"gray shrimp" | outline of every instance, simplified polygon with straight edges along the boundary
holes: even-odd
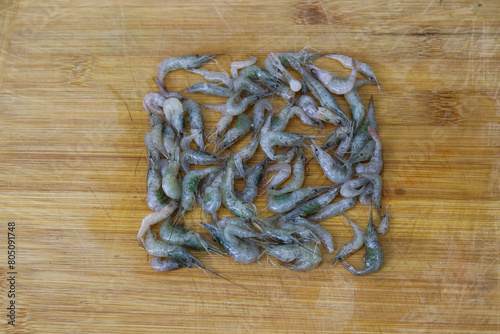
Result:
[[[157,93],[149,93],[144,97],[143,102],[143,106],[146,111],[154,113],[159,116],[164,116],[163,110],[162,107],[165,100],[165,98],[159,94]]]
[[[339,127],[330,133],[330,134],[327,139],[323,144],[321,147],[324,150],[331,150],[338,146],[350,133],[351,131],[351,127],[347,126],[342,126],[344,127]]]
[[[299,63],[292,59],[289,59],[290,63],[293,68],[299,72],[304,79],[306,83],[307,87],[318,100],[320,102],[321,106],[332,111],[342,118],[343,122],[342,126],[350,124],[350,120],[341,109],[333,97],[323,85],[309,74]]]
[[[193,141],[201,135],[202,135],[202,131],[199,129],[191,129],[190,134],[191,135],[186,135],[181,139],[180,144],[181,149],[184,151],[192,149],[190,144]]]
[[[149,113],[149,115],[151,123],[151,138],[150,136],[151,141],[154,146],[163,156],[168,157],[169,155],[165,148],[163,144],[163,133],[164,125],[166,125],[166,123],[161,120],[157,115],[153,113]]]
[[[361,178],[365,178],[369,180],[372,186],[372,192],[371,197],[372,201],[376,208],[378,213],[382,216],[381,209],[382,187],[382,179],[379,174],[371,173],[360,173],[356,175]]]
[[[147,202],[150,209],[157,212],[164,208],[167,204],[167,197],[162,189],[162,180],[160,172],[156,166],[153,166],[150,162],[147,175]]]
[[[301,107],[295,106],[292,109],[292,113],[298,117],[300,119],[302,123],[308,126],[319,128],[322,126],[322,123],[310,118]]]
[[[329,253],[332,253],[334,250],[334,243],[332,234],[320,225],[312,222],[307,219],[300,217],[296,217],[287,221],[293,224],[303,226],[307,228],[313,232],[320,240],[322,244],[326,247]]]
[[[232,85],[233,79],[227,74],[222,72],[218,72],[204,69],[200,69],[196,68],[197,69],[187,69],[188,72],[194,73],[200,75],[205,79],[210,82],[215,83],[219,83],[224,85],[227,87],[231,87]]]
[[[220,140],[229,127],[232,122],[234,116],[226,114],[223,114],[221,118],[219,120],[216,125],[216,130],[214,134],[215,135],[214,144],[215,145],[217,145]]]
[[[180,267],[188,267],[195,266],[216,275],[216,274],[207,268],[198,260],[183,247],[175,245],[171,245],[161,240],[157,239],[155,232],[150,229],[145,233],[145,248],[148,253],[156,257],[161,258],[166,257],[180,264]],[[169,264],[169,266],[173,267],[173,264]]]
[[[388,208],[391,206],[386,206],[386,209],[385,214],[382,218],[381,222],[379,224],[378,229],[378,233],[383,236],[384,235],[387,233],[389,226],[389,219]]]
[[[189,231],[187,228],[172,224],[172,218],[168,216],[163,222],[160,228],[159,233],[159,237],[168,244],[173,245],[182,246],[197,250],[211,252],[222,254],[222,252],[216,247],[207,241],[202,235],[197,232],[193,231]]]
[[[299,245],[295,244],[285,245],[280,245],[268,248],[266,252],[270,255],[277,258],[281,262],[287,263],[294,262],[284,266],[289,269],[297,271],[307,271],[316,268],[322,260],[322,255],[317,243],[304,243]]]
[[[221,205],[222,204],[220,190],[219,192],[219,187],[222,181],[223,173],[224,172],[221,171],[211,174],[205,178],[204,182],[200,187],[199,193],[197,197],[199,205],[202,207],[203,211],[212,215],[213,221],[217,221],[217,212]]]
[[[369,184],[366,185],[363,194],[361,194],[359,198],[359,202],[363,205],[370,205],[371,201],[372,190],[372,186],[370,182]]]
[[[231,146],[239,140],[248,133],[251,129],[251,118],[246,114],[241,114],[237,116],[237,120],[235,124],[232,128],[228,130],[217,151],[216,154],[220,154],[223,151]]]
[[[318,222],[338,215],[354,207],[357,201],[358,197],[356,195],[355,197],[343,198],[339,201],[328,205],[324,207],[313,215],[308,217],[308,219],[314,222]]]
[[[370,135],[368,131],[368,127],[372,127],[378,130],[378,125],[375,119],[374,115],[374,111],[373,96],[371,96],[368,112],[365,120],[358,129],[353,139],[351,147],[351,155],[355,154],[361,150],[369,139],[370,141]]]
[[[275,146],[280,146],[293,147],[302,145],[306,140],[310,140],[311,137],[293,133],[276,131],[270,131],[263,134],[260,141],[260,145],[263,150],[268,157],[272,160],[282,161],[285,157],[282,155],[275,155]]]
[[[269,183],[268,188],[269,189],[274,189],[278,187],[284,182],[288,179],[291,174],[292,170],[290,165],[287,163],[277,163],[267,169],[267,173],[271,172],[278,171],[268,182]]]
[[[371,140],[365,144],[365,146],[354,155],[351,155],[351,156],[348,161],[353,164],[365,161],[371,158],[374,152],[376,144],[375,141]]]
[[[195,142],[200,150],[204,150],[205,129],[204,122],[202,114],[201,109],[198,103],[190,99],[183,101],[183,106],[185,110],[188,114],[188,121],[191,128],[191,133],[195,132],[200,133],[197,138],[195,136]]]
[[[160,171],[160,175],[163,177],[169,164],[169,160],[165,158],[163,158],[159,160],[158,164],[158,168]]]
[[[270,211],[277,213],[283,213],[288,212],[292,210],[302,203],[309,199],[313,198],[325,192],[334,189],[330,186],[325,187],[308,187],[302,188],[293,192],[280,195],[276,196],[272,195],[268,195],[267,203]]]
[[[339,187],[334,188],[334,189],[301,204],[294,209],[283,216],[283,219],[289,220],[298,217],[304,217],[309,216],[317,212],[324,207],[332,202],[339,193]]]
[[[245,173],[244,167],[246,162],[251,158],[252,158],[260,144],[260,134],[257,134],[256,137],[252,138],[250,142],[245,146],[240,149],[235,155],[234,160],[235,158],[235,164],[237,173],[243,177]]]
[[[249,203],[244,202],[238,198],[235,192],[234,187],[234,171],[235,167],[234,160],[234,155],[231,153],[225,169],[224,176],[220,187],[221,199],[224,206],[228,209],[234,214],[239,217],[247,219],[254,219],[256,216],[256,209],[252,207]]]
[[[287,82],[290,88],[293,92],[297,92],[301,90],[302,86],[299,80],[298,80],[289,73],[281,63],[280,59],[272,52],[270,52],[265,62],[266,67],[269,71],[272,67],[273,74],[280,79],[282,79]]]
[[[248,56],[250,60],[240,61],[235,61],[231,62],[230,67],[230,71],[231,75],[234,79],[238,77],[238,70],[251,66],[255,64],[257,60],[257,58],[253,56]]]
[[[373,223],[372,210],[370,205],[370,216],[368,226],[365,232],[364,237],[364,243],[366,247],[366,252],[364,256],[364,266],[361,270],[356,270],[353,266],[346,262],[343,262],[344,268],[354,275],[367,275],[375,272],[379,270],[383,263],[383,254],[379,238],[378,233]]]
[[[193,69],[199,67],[204,64],[210,59],[211,59],[219,54],[214,54],[210,55],[205,55],[201,56],[197,55],[191,56],[175,57],[167,58],[160,62],[158,70],[158,83],[165,89],[164,79],[167,73],[175,70],[182,69],[187,69],[185,70]]]
[[[227,225],[224,229],[218,226],[205,223],[203,223],[204,228],[207,230],[214,240],[220,244],[223,248],[235,261],[246,264],[252,263],[258,260],[260,256],[260,247],[252,240],[248,237],[258,236],[258,234],[242,226],[236,225]]]
[[[371,160],[367,163],[361,164],[361,163],[356,166],[356,173],[371,173],[378,174],[382,171],[383,165],[382,149],[382,145],[381,140],[375,128],[369,127],[368,130],[371,136],[375,142],[375,148],[374,148]]]
[[[362,178],[358,178],[360,179],[352,179],[344,183],[340,188],[340,194],[344,197],[351,197],[358,196],[365,192],[366,188],[365,186],[369,183],[369,180]]]
[[[298,106],[302,108],[307,115],[313,120],[314,120],[322,127],[321,121],[317,118],[318,110],[318,106],[314,99],[304,93],[299,99],[297,103]]]
[[[151,161],[153,165],[157,165],[159,162],[162,156],[160,152],[156,147],[152,139],[152,133],[151,131],[145,134],[145,143],[148,154],[148,159],[151,160]]]
[[[290,119],[293,117],[294,113],[293,107],[294,103],[292,102],[284,106],[280,111],[277,117],[273,117],[271,118],[270,129],[272,131],[281,132],[285,130]]]
[[[304,155],[303,150],[299,148],[297,153],[296,160],[293,167],[293,177],[291,181],[285,186],[281,189],[277,190],[272,188],[268,189],[268,194],[276,196],[280,195],[297,190],[301,188],[304,182],[305,176],[305,168],[307,159]]]
[[[332,73],[312,65],[305,65],[304,67],[309,71],[312,76],[323,84],[331,93],[339,95],[345,94],[351,90],[355,84],[357,72],[356,66],[354,66],[356,60],[353,60],[352,70],[349,77],[337,77]]]
[[[245,183],[245,187],[241,193],[240,199],[245,202],[249,203],[253,203],[258,194],[259,186],[264,176],[267,165],[269,159],[266,157],[260,162],[256,165],[256,168],[253,168],[251,172],[246,175]]]
[[[176,149],[178,145],[178,139],[176,134],[173,128],[167,122],[163,122],[163,134],[162,132],[163,139],[163,146],[167,153],[171,155],[174,154]]]
[[[172,126],[177,133],[178,137],[182,138],[184,134],[185,130],[185,119],[184,117],[185,111],[181,102],[176,98],[170,98],[166,99],[163,105],[163,109],[165,114],[166,119],[170,121]]]
[[[252,65],[241,70],[238,77],[244,77],[257,82],[261,83],[273,92],[278,95],[286,102],[287,102],[294,98],[295,94],[289,87],[281,83],[270,73],[266,70],[254,65]]]
[[[190,171],[184,177],[182,183],[182,191],[180,203],[181,205],[178,216],[173,224],[176,224],[185,213],[194,209],[196,205],[196,197],[195,195],[198,191],[198,187],[202,178],[213,172],[220,170],[221,167],[216,166],[203,169]]]
[[[335,113],[331,111],[328,109],[321,107],[320,107],[316,109],[315,118],[319,120],[320,121],[331,123],[337,126],[342,126],[343,122],[343,119]]]
[[[270,101],[266,99],[261,99],[255,103],[253,111],[252,132],[252,137],[256,136],[262,128],[269,114],[274,114],[275,112],[274,108]]]
[[[287,67],[293,67],[290,62],[290,59],[295,60],[298,64],[303,65],[309,63],[318,58],[324,54],[318,53],[307,53],[306,48],[300,52],[280,52],[273,55],[278,59],[282,66]],[[268,57],[265,61],[265,66],[268,71],[274,76],[279,78],[281,75],[279,69],[275,65],[275,58]]]
[[[139,230],[137,236],[138,241],[140,246],[144,249],[144,236],[150,227],[160,222],[170,216],[174,213],[178,206],[177,201],[172,201],[158,212],[154,212],[149,214],[143,219]]]
[[[350,91],[343,95],[350,106],[352,121],[353,120],[355,132],[357,130],[363,121],[366,112],[359,95],[358,90],[362,85],[369,85],[374,83],[366,79],[361,79],[356,81],[356,82]]]
[[[352,241],[343,245],[342,246],[334,257],[331,261],[332,265],[334,265],[339,261],[343,260],[357,251],[363,246],[364,242],[364,233],[363,229],[359,227],[356,223],[346,216],[342,215],[342,217],[351,227],[354,233],[354,236]]]
[[[186,92],[193,93],[201,93],[206,95],[210,95],[222,97],[230,97],[233,92],[232,86],[228,87],[221,86],[217,84],[204,82],[200,82],[192,85],[185,89]]]
[[[242,99],[237,102],[234,101],[239,98],[241,92],[237,91],[231,95],[225,104],[217,105],[206,105],[211,109],[222,112],[224,114],[235,116],[237,116],[241,114],[257,101],[263,97],[259,95],[253,95],[246,97]]]
[[[186,174],[191,170],[190,167],[191,164],[200,165],[207,165],[216,164],[224,161],[228,158],[222,157],[218,157],[203,151],[200,151],[191,149],[187,149],[181,153],[180,157],[180,161],[182,169]]]
[[[162,260],[160,259],[162,258],[153,256],[150,263],[152,268],[157,271],[161,271],[162,272],[175,270],[184,267],[182,263],[171,260]]]
[[[245,77],[239,77],[233,81],[233,90],[236,92],[240,92],[240,93],[244,91],[248,92],[250,95],[265,96],[270,95],[270,91],[269,91],[251,80]]]
[[[166,196],[167,196],[174,200],[179,200],[181,196],[181,185],[178,178],[179,174],[180,164],[180,150],[177,146],[175,151],[172,155],[166,170],[162,178],[161,186]]]
[[[346,56],[338,54],[326,54],[323,56],[339,61],[344,67],[352,69],[354,65],[358,72],[360,73],[375,84],[377,84],[379,89],[381,89],[379,84],[373,71],[369,65],[358,60],[354,60],[353,58]]]
[[[353,170],[352,165],[348,163],[343,165],[338,161],[331,156],[316,145],[313,140],[311,147],[313,154],[319,163],[327,178],[331,180],[335,184],[340,184],[347,181],[352,178]]]

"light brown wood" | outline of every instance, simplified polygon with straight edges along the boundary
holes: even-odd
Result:
[[[1,112],[0,153],[0,224],[2,232],[1,332],[34,333],[243,332],[268,333],[357,332],[386,332],[473,333],[499,332],[499,201],[500,5],[498,1],[299,1],[205,2],[183,1],[11,1],[0,3],[0,108]],[[360,93],[364,102],[373,94],[384,147],[384,202],[391,206],[390,232],[381,239],[386,261],[380,272],[367,277],[353,277],[339,265],[332,267],[323,264],[312,272],[299,273],[276,267],[263,256],[260,264],[242,265],[224,257],[195,253],[204,264],[234,283],[189,268],[165,274],[151,270],[146,252],[138,247],[136,236],[142,218],[150,212],[145,200],[146,159],[143,138],[149,127],[146,113],[142,109],[142,97],[156,88],[152,79],[162,58],[174,56],[223,52],[241,60],[248,54],[258,56],[260,65],[269,51],[300,50],[303,46],[350,55],[371,65],[385,90],[365,86]],[[7,224],[15,220],[17,255],[16,328],[6,326],[7,289]],[[337,247],[351,238],[351,231],[339,216],[321,223],[333,233]],[[167,75],[169,89],[181,90],[197,76],[180,71]],[[362,226],[367,222],[368,208],[359,206],[348,214]],[[313,163],[307,184],[328,184]],[[190,222],[202,218],[198,209],[188,216]],[[363,250],[349,261],[359,267]],[[207,116],[208,127],[215,125],[216,115]],[[333,61],[321,60],[322,65],[336,67]],[[225,67],[229,58],[219,57]]]

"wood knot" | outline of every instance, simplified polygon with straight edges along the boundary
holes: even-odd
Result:
[[[77,55],[79,56],[73,56],[71,59],[72,66],[70,70],[69,85],[84,85],[88,79],[88,73],[91,69],[93,65],[93,56]]]
[[[320,2],[315,1],[309,2],[301,1],[295,5],[296,11],[294,16],[294,20],[296,24],[301,25],[317,25],[328,24],[329,22],[325,12],[322,7]]]
[[[447,125],[458,124],[458,123],[462,117],[459,108],[459,102],[457,97],[453,93],[449,92],[440,92],[432,95],[430,101],[430,106],[432,114],[432,117],[435,123],[441,125]]]

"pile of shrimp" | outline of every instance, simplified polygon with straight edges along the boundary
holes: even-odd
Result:
[[[366,110],[357,91],[364,85],[376,85],[381,88],[370,66],[362,62],[344,55],[303,51],[270,53],[262,68],[256,65],[257,58],[250,56],[248,60],[231,62],[229,74],[200,68],[219,55],[215,54],[167,58],[160,63],[156,83],[159,90],[144,96],[143,105],[150,118],[151,130],[144,138],[148,154],[147,203],[153,212],[144,218],[137,237],[140,244],[152,257],[151,266],[159,272],[194,266],[212,273],[188,249],[228,255],[241,264],[257,262],[263,254],[276,258],[281,266],[298,271],[313,270],[323,261],[321,245],[330,253],[334,252],[333,235],[318,223],[340,214],[353,230],[353,240],[343,245],[328,263],[334,265],[340,261],[349,272],[355,275],[367,275],[379,270],[384,260],[379,237],[388,231],[388,206],[382,214],[382,145],[374,112],[373,96]],[[165,85],[166,74],[180,68],[206,79],[189,86],[185,91],[228,98],[223,104],[201,104],[177,92],[170,92]],[[321,144],[316,137],[286,131],[289,120],[295,115],[307,126],[323,129],[325,123],[333,123],[334,129]],[[316,160],[331,184],[317,187],[303,187],[308,159]],[[198,223],[221,248],[210,242],[202,234],[188,229],[181,219],[199,204],[207,220]],[[370,205],[370,217],[365,231],[343,213],[357,204]],[[260,218],[254,204],[267,173],[276,172],[267,182],[267,206],[275,215]],[[340,77],[312,63],[322,57],[333,59],[351,71],[349,77]],[[207,135],[202,115],[209,109],[221,115],[211,135]],[[364,246],[366,250],[363,269],[356,269],[344,260]],[[350,117],[346,116],[335,99],[342,95],[350,106]],[[250,142],[235,152],[230,148],[249,132]],[[249,161],[260,148],[266,155],[260,162],[249,166]],[[279,97],[287,104],[276,114],[271,100]],[[381,219],[377,229],[373,223],[372,206],[376,209]],[[220,206],[227,208],[234,216],[217,217]],[[235,188],[235,179],[245,180],[243,190]],[[312,152],[312,158],[306,158],[305,151]]]

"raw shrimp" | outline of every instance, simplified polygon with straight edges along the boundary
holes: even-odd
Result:
[[[175,70],[182,69],[187,69],[185,70],[193,69],[199,67],[204,64],[210,59],[211,59],[219,54],[213,54],[209,55],[198,56],[200,55],[177,57],[167,58],[160,62],[158,70],[158,82],[165,88],[164,79],[167,73]]]
[[[369,184],[366,185],[365,190],[360,196],[359,198],[359,202],[363,205],[370,205],[371,201],[372,190],[372,186],[370,182]]]
[[[148,159],[152,161],[150,162],[154,165],[158,164],[161,158],[161,154],[154,144],[153,140],[152,139],[152,132],[148,132],[145,136],[145,143],[148,154]]]
[[[144,248],[144,236],[146,232],[150,229],[150,227],[160,222],[168,217],[174,213],[178,206],[178,204],[176,201],[172,201],[159,211],[148,214],[143,220],[137,236],[138,241],[141,247]]]
[[[345,94],[350,91],[353,87],[356,80],[357,70],[355,66],[355,60],[352,61],[353,64],[351,73],[348,78],[342,77],[337,77],[332,73],[312,65],[305,65],[304,67],[310,72],[311,76],[321,82],[331,93],[339,95]]]
[[[176,98],[170,98],[166,99],[163,105],[163,109],[165,114],[166,119],[170,121],[172,126],[177,133],[178,137],[182,138],[184,134],[185,130],[185,121],[184,117],[185,111],[181,102]]]
[[[348,163],[344,166],[338,161],[331,156],[316,145],[313,141],[311,146],[313,154],[318,161],[325,174],[333,183],[338,184],[348,181],[352,176],[353,170],[352,165]]]
[[[358,60],[354,60],[353,58],[346,56],[338,54],[325,54],[324,56],[338,61],[345,67],[351,69],[355,67],[359,73],[360,73],[375,84],[377,84],[379,89],[381,88],[377,80],[373,71],[369,65]]]
[[[187,69],[188,72],[194,73],[200,75],[205,79],[210,82],[223,84],[227,87],[232,87],[232,84],[233,80],[228,74],[221,72],[212,71],[204,69],[200,69],[196,68],[197,69]]]
[[[175,151],[178,145],[178,139],[176,134],[173,128],[167,123],[169,122],[163,122],[163,130],[162,134],[163,138],[163,146],[166,151],[170,156],[175,153]]]
[[[333,112],[328,109],[322,107],[318,107],[315,114],[315,119],[326,122],[331,123],[337,126],[342,126],[343,122],[342,118]]]
[[[284,155],[275,155],[275,146],[285,146],[290,147],[299,146],[303,144],[305,140],[310,140],[311,137],[293,133],[285,132],[274,131],[270,131],[262,135],[260,142],[261,147],[267,156],[272,160],[276,160],[280,161],[284,160]]]
[[[256,95],[264,97],[265,96],[271,95],[270,91],[269,91],[251,80],[247,78],[243,77],[239,77],[233,81],[233,90],[236,92],[240,92],[240,93],[245,91],[249,93],[251,95]]]
[[[157,212],[164,208],[167,204],[167,198],[165,194],[162,189],[162,180],[160,172],[157,166],[153,166],[150,162],[147,175],[147,202],[150,209]]]
[[[267,193],[275,196],[283,194],[297,190],[301,188],[303,184],[305,177],[305,167],[307,159],[304,155],[303,149],[299,148],[297,153],[296,160],[293,167],[293,177],[291,181],[285,186],[281,189],[277,190],[269,188]]]
[[[153,256],[151,260],[151,266],[154,270],[163,272],[165,271],[169,271],[178,269],[184,267],[182,263],[171,260],[161,260],[161,258]]]
[[[229,129],[221,142],[216,154],[219,154],[227,148],[231,146],[239,140],[248,133],[251,129],[251,118],[246,114],[241,114],[237,116],[237,120],[233,128]]]
[[[354,237],[352,241],[343,245],[339,250],[335,256],[331,261],[332,265],[334,265],[339,261],[343,260],[349,256],[353,254],[363,246],[364,242],[364,233],[363,229],[359,227],[356,223],[346,216],[342,215],[342,217],[351,227],[354,233]]]
[[[216,130],[214,134],[215,135],[214,144],[214,145],[218,145],[217,144],[229,127],[234,117],[234,116],[226,114],[223,114],[221,118],[219,120],[216,125]]]
[[[364,243],[366,247],[366,252],[364,256],[364,266],[361,270],[356,270],[353,266],[346,262],[343,262],[344,268],[354,275],[367,275],[375,272],[379,270],[383,263],[383,254],[379,239],[378,233],[373,223],[372,210],[370,205],[370,216],[368,226],[364,235]]]
[[[191,144],[192,141],[199,137],[202,133],[200,129],[191,129],[190,135],[186,135],[182,138],[180,142],[180,146],[183,151],[190,150],[192,149],[190,144]]]
[[[331,203],[338,194],[340,189],[337,187],[319,196],[301,204],[291,211],[283,216],[283,218],[288,220],[297,217],[305,217],[314,214],[322,208]]]
[[[172,154],[169,164],[163,176],[161,185],[165,195],[173,199],[174,200],[178,200],[181,196],[181,185],[178,178],[179,174],[180,164],[180,150],[177,146],[174,154]]]
[[[264,96],[257,95],[253,95],[246,97],[242,99],[237,102],[234,101],[239,98],[241,92],[237,91],[230,96],[226,103],[218,105],[204,105],[208,108],[228,115],[237,116],[243,113],[244,111],[258,100]]]
[[[362,103],[359,95],[358,90],[362,85],[369,85],[374,83],[366,79],[357,80],[351,90],[343,95],[350,106],[351,114],[352,119],[355,126],[354,128],[356,132],[365,116],[365,109]]]
[[[360,173],[356,175],[361,178],[365,178],[369,180],[371,182],[372,186],[372,192],[371,197],[372,201],[376,208],[381,217],[382,216],[381,209],[382,187],[382,179],[379,174],[369,173]]]
[[[370,173],[379,174],[382,170],[383,166],[382,147],[381,139],[378,135],[377,130],[369,126],[368,130],[371,136],[375,142],[375,148],[374,148],[371,160],[367,163],[363,164],[358,164],[356,167],[356,173]]]
[[[190,125],[191,129],[191,133],[195,132],[200,133],[196,138],[195,136],[195,141],[199,149],[200,150],[204,150],[204,146],[205,130],[204,122],[201,110],[199,104],[194,101],[189,99],[183,102],[183,107],[188,114],[188,121]]]
[[[193,93],[201,93],[206,95],[210,95],[222,97],[230,97],[233,92],[233,88],[231,87],[225,87],[217,85],[218,84],[204,82],[200,82],[192,85],[185,89],[186,92]]]
[[[368,112],[365,120],[358,129],[354,138],[352,142],[351,149],[351,155],[354,155],[362,149],[366,143],[370,139],[370,135],[368,131],[368,127],[370,126],[378,130],[378,125],[376,121],[374,116],[374,112],[373,97],[371,97]]]
[[[294,103],[292,102],[284,106],[279,113],[277,117],[272,117],[270,127],[271,131],[281,132],[285,130],[290,119],[293,117],[294,113],[293,107]]]
[[[309,117],[301,107],[295,106],[291,110],[294,115],[295,115],[300,119],[302,123],[309,126],[314,127],[320,128],[323,124],[320,122],[315,121]]]
[[[349,134],[351,130],[349,126],[344,126],[338,128],[331,132],[327,139],[321,147],[324,150],[329,150],[333,149],[339,145]]]
[[[302,95],[299,99],[297,103],[298,106],[302,108],[307,115],[312,119],[320,123],[319,119],[317,117],[318,110],[318,106],[314,99],[311,97],[307,95]]]
[[[143,101],[143,105],[144,109],[148,112],[152,112],[161,117],[165,116],[164,115],[162,107],[165,99],[164,97],[157,93],[149,93],[144,97]]]
[[[268,168],[267,169],[267,173],[271,172],[278,171],[269,181],[268,189],[274,189],[278,187],[284,182],[288,179],[291,174],[292,170],[290,165],[287,163],[278,163]]]
[[[264,176],[267,164],[269,159],[265,158],[260,162],[256,166],[251,172],[247,174],[245,181],[245,187],[241,193],[240,199],[245,202],[249,203],[253,203],[258,194],[259,186]]]
[[[371,140],[365,144],[365,146],[354,155],[351,155],[351,156],[348,161],[353,164],[365,161],[371,158],[373,154],[376,145],[375,141]]]
[[[255,138],[252,138],[250,142],[245,146],[240,149],[235,155],[235,165],[237,173],[243,177],[245,175],[244,164],[253,156],[257,149],[259,145],[260,141],[260,134],[257,134]]]
[[[389,221],[388,210],[389,206],[386,206],[386,209],[385,214],[382,218],[381,222],[379,224],[378,229],[378,233],[383,236],[384,235],[387,233],[389,226]]]
[[[290,88],[293,92],[297,92],[301,90],[302,86],[299,80],[293,77],[285,68],[281,63],[280,59],[272,52],[270,52],[265,62],[266,67],[269,71],[271,67],[274,75],[280,79],[282,79],[287,82]]]
[[[230,71],[231,75],[234,79],[238,77],[238,70],[248,67],[256,63],[257,59],[256,57],[252,56],[248,56],[250,60],[242,61],[235,61],[231,62],[230,67]]]
[[[340,188],[340,194],[344,197],[351,197],[358,196],[365,192],[366,187],[365,187],[369,182],[369,180],[362,178],[358,179],[352,179],[344,183]]]
[[[308,219],[314,222],[318,222],[338,215],[354,207],[357,201],[358,197],[357,196],[349,198],[343,198],[339,201],[328,205],[323,208],[313,215],[308,217]]]
[[[157,150],[163,155],[168,158],[168,153],[163,145],[163,127],[164,123],[157,115],[153,113],[149,113],[149,115],[151,123],[151,139],[152,143]]]
[[[312,222],[304,218],[298,217],[294,217],[296,218],[286,221],[292,224],[306,227],[310,230],[320,239],[323,244],[327,249],[330,254],[334,251],[334,243],[332,234],[325,229],[320,225]]]
[[[276,213],[284,213],[292,210],[302,203],[307,200],[315,197],[325,192],[334,189],[330,186],[325,187],[308,187],[302,188],[291,193],[284,194],[277,196],[269,195],[267,201],[269,210]]]
[[[281,97],[285,101],[287,102],[294,98],[295,94],[288,86],[284,85],[277,80],[273,75],[266,70],[254,65],[252,65],[241,70],[238,77],[244,77],[249,79],[253,81],[256,81],[261,83],[273,92]]]
[[[252,133],[252,137],[255,137],[259,132],[263,126],[269,114],[274,114],[275,111],[273,106],[269,100],[265,99],[261,99],[255,103],[253,111]]]
[[[158,93],[164,98],[170,98],[174,97],[179,99],[180,100],[185,100],[186,98],[182,95],[176,92],[169,92],[165,86],[163,82],[162,84],[158,79],[159,78],[154,77],[153,79],[155,82],[158,88]]]
[[[293,245],[280,245],[272,247],[268,247],[266,251],[269,255],[275,257],[280,261],[286,263],[294,262],[288,265],[284,265],[286,268],[297,271],[307,271],[316,268],[322,260],[322,255],[320,250],[316,243],[304,243],[300,245],[291,244]]]
[[[282,66],[287,67],[293,66],[289,63],[291,58],[301,65],[304,65],[311,62],[316,59],[324,55],[320,53],[308,53],[305,49],[300,52],[285,52],[275,53],[275,55],[280,61]],[[280,77],[281,74],[274,64],[275,64],[273,60],[268,57],[265,61],[265,66],[268,71],[276,77]]]
[[[189,149],[182,152],[180,159],[182,170],[186,173],[190,171],[190,164],[201,165],[207,165],[216,164],[224,161],[228,158],[223,157],[219,157],[215,156],[203,151],[193,150],[194,149]]]

